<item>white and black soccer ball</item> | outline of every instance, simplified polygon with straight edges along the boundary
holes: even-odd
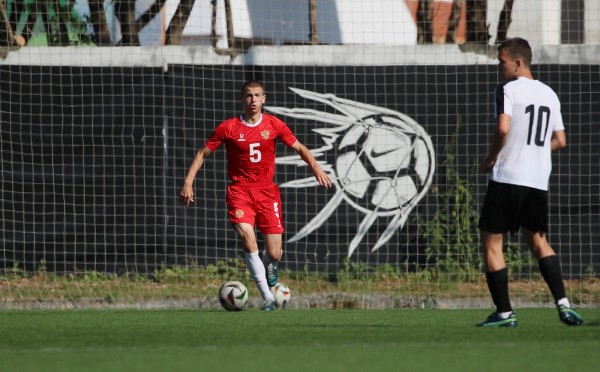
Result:
[[[223,308],[229,311],[239,311],[243,309],[246,305],[248,300],[248,293],[247,289],[245,285],[238,281],[228,281],[220,286],[218,293],[218,297],[219,301]]]
[[[284,283],[278,282],[275,286],[271,288],[271,290],[275,299],[276,304],[277,308],[282,309],[286,308],[291,298],[291,292],[288,286]]]
[[[428,188],[428,180],[433,176],[433,152],[427,140],[401,119],[390,115],[373,115],[362,119],[363,125],[353,126],[340,141],[335,162],[336,182],[343,191],[343,198],[360,211],[368,213],[376,210],[381,215],[392,215],[403,209]]]

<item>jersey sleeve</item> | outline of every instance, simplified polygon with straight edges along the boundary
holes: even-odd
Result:
[[[204,146],[210,150],[212,152],[216,151],[216,150],[225,140],[225,127],[223,122],[221,125],[217,126],[211,135],[206,142]]]
[[[512,117],[512,107],[511,100],[509,94],[507,94],[506,83],[498,85],[495,91],[495,113],[496,118],[501,114],[506,114]]]
[[[553,126],[553,130],[554,132],[558,131],[565,130],[565,128],[562,116],[561,110],[561,106],[559,98],[555,95],[557,111],[557,115],[553,115],[555,116]]]
[[[278,137],[286,146],[290,147],[296,143],[297,142],[297,138],[296,137],[291,130],[284,122],[277,118],[275,118],[275,122],[277,126],[279,134]]]

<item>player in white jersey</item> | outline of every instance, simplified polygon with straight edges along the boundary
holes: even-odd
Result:
[[[564,127],[561,114],[560,102],[554,91],[542,82],[522,76],[503,84],[499,85],[496,91],[496,116],[505,115],[510,117],[510,130],[507,135],[504,146],[498,155],[490,174],[490,179],[497,182],[531,187],[542,190],[548,190],[548,183],[552,167],[551,155],[553,136],[557,145],[564,143]]]
[[[566,137],[558,98],[551,88],[533,78],[530,68],[532,56],[531,48],[526,40],[519,38],[512,38],[498,46],[499,71],[504,82],[497,87],[495,99],[496,103],[497,124],[489,153],[481,162],[482,172],[491,174],[479,222],[480,236],[485,256],[486,279],[496,310],[483,322],[476,325],[486,327],[513,327],[518,324],[511,306],[508,287],[509,279],[503,255],[503,234],[522,230],[524,238],[532,253],[538,260],[541,273],[554,297],[560,320],[569,325],[582,325],[584,320],[572,308],[566,296],[559,260],[546,238],[548,227],[548,183],[552,166],[550,153],[566,146]]]

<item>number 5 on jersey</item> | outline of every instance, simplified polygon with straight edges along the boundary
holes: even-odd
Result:
[[[260,145],[260,143],[252,143],[249,148],[250,160],[252,163],[256,163],[260,162],[262,158],[262,154],[258,148]]]

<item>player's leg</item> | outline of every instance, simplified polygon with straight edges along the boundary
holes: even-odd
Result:
[[[486,279],[489,291],[491,295],[493,302],[496,307],[496,312],[504,318],[508,316],[512,309],[509,296],[509,279],[502,250],[503,248],[503,234],[499,234],[489,233],[485,231],[480,231],[480,237],[483,247],[486,272]]]
[[[485,197],[479,222],[480,236],[486,272],[486,279],[489,291],[496,309],[484,322],[477,324],[477,326],[494,327],[513,327],[517,325],[516,318],[512,310],[509,295],[509,279],[503,254],[503,242],[504,234],[513,228],[508,221],[513,221],[510,217],[512,212],[511,185],[502,184],[490,181]]]
[[[566,297],[564,285],[562,280],[562,276],[558,258],[553,250],[548,243],[543,232],[533,232],[527,229],[523,228],[523,235],[526,242],[533,255],[537,258],[541,273],[549,288],[556,302],[557,301]]]
[[[265,262],[277,262],[281,259],[282,255],[282,234],[262,234],[265,242],[265,249],[266,253],[265,258]]]
[[[579,325],[583,324],[583,320],[581,316],[573,310],[569,301],[566,295],[559,259],[555,252],[548,243],[544,232],[534,232],[527,229],[523,228],[523,234],[526,242],[532,253],[538,260],[540,271],[550,290],[554,298],[559,314],[560,320],[569,325]]]
[[[241,241],[245,252],[246,266],[260,293],[264,303],[263,310],[274,310],[275,302],[266,280],[266,272],[258,251],[258,246],[254,227],[256,219],[256,213],[253,207],[252,199],[247,188],[233,185],[229,185],[227,189],[227,198],[228,212],[233,228]]]
[[[265,242],[265,253],[263,257],[263,262],[266,272],[267,284],[271,287],[276,286],[278,279],[278,262],[280,261],[282,254],[282,234],[263,234]]]
[[[274,298],[267,283],[265,268],[261,259],[259,256],[258,247],[253,226],[247,223],[241,223],[232,225],[243,244],[245,252],[246,265],[249,272],[258,289],[265,304],[265,310],[274,310]]]
[[[276,286],[278,279],[278,263],[282,256],[282,235],[284,228],[281,206],[281,199],[279,189],[275,183],[266,187],[257,188],[253,191],[257,207],[256,223],[263,235],[265,242],[265,251],[263,257],[263,261],[266,271],[267,284],[271,287]]]
[[[546,233],[548,230],[548,192],[532,188],[526,200],[521,216],[524,238],[533,255],[537,258],[541,273],[549,288],[554,298],[559,314],[560,320],[570,325],[579,325],[583,323],[581,316],[572,310],[570,303],[566,296],[559,260],[553,249],[549,244],[546,237]]]
[[[495,233],[491,233],[481,230],[480,237],[483,248],[486,271],[486,280],[493,302],[496,307],[496,312],[492,314],[483,322],[478,324],[478,326],[495,327],[511,327],[517,325],[516,318],[511,306],[509,294],[509,279],[503,254],[503,234]]]

